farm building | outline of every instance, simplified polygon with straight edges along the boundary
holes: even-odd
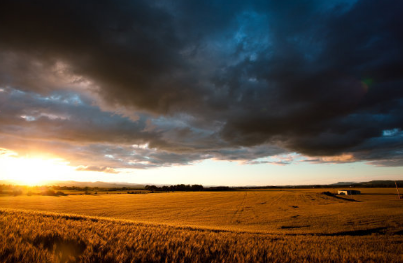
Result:
[[[354,195],[361,194],[361,192],[357,190],[339,190],[338,193],[340,195]]]

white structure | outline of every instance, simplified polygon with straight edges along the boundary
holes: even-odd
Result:
[[[339,190],[338,193],[338,195],[354,195],[361,194],[361,192],[357,190]]]

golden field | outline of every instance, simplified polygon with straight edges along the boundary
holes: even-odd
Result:
[[[332,189],[302,189],[290,190],[266,190],[223,192],[187,192],[161,193],[130,195],[126,194],[114,195],[73,195],[56,197],[52,196],[6,196],[0,197],[0,208],[7,208],[64,213],[130,220],[135,222],[165,224],[176,226],[187,226],[216,229],[273,233],[332,233],[346,231],[363,230],[381,227],[386,227],[388,231],[398,231],[403,230],[403,200],[397,200],[394,189],[360,189],[363,194],[351,197],[337,198],[321,194],[325,191],[338,192]],[[349,201],[352,197],[356,201]]]
[[[394,189],[361,189],[362,195],[339,197],[324,195],[324,191],[337,192],[335,189],[284,189],[280,190],[251,190],[227,192],[185,192],[144,194],[47,196],[0,196],[0,243],[0,262],[64,262],[69,261],[98,262],[266,262],[403,262],[403,200],[397,200]]]

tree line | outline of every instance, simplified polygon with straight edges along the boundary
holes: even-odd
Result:
[[[229,187],[225,186],[214,187],[210,187],[206,188],[201,185],[196,184],[194,185],[176,184],[178,185],[163,186],[147,185],[146,184],[145,189],[150,191],[153,192],[161,191],[162,192],[166,192],[185,191],[226,191],[233,190]]]

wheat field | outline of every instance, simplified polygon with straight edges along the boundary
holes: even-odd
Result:
[[[351,197],[336,197],[323,194],[323,189],[288,189],[223,192],[200,192],[160,193],[136,195],[97,195],[53,196],[0,196],[0,243],[0,262],[187,262],[403,262],[403,201],[397,199],[392,189],[361,189],[363,194]]]
[[[397,199],[392,189],[361,189],[364,194],[355,196],[352,202],[349,197],[344,198],[336,198],[322,194],[323,189],[291,190],[269,190],[222,192],[183,192],[134,195],[95,195],[47,196],[4,196],[0,198],[0,208],[7,208],[64,213],[121,219],[144,223],[166,224],[174,226],[186,226],[213,229],[274,233],[331,233],[369,229],[383,227],[390,232],[403,230],[403,202]],[[328,192],[336,190],[324,189]]]

